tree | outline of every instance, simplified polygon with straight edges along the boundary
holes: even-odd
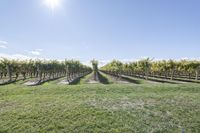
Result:
[[[98,61],[93,59],[92,61],[91,61],[94,73],[94,80],[97,81],[98,79]]]

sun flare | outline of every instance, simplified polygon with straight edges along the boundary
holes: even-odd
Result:
[[[58,9],[61,5],[61,0],[44,0],[44,5],[53,11],[56,9]]]

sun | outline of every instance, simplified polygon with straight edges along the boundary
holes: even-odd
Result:
[[[49,8],[49,9],[53,11],[59,8],[60,8],[61,4],[61,0],[44,0],[44,5]]]

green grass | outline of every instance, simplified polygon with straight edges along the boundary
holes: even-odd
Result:
[[[0,132],[10,132],[57,132],[121,132],[125,133],[132,132],[174,132],[178,133],[182,130],[188,133],[200,132],[200,84],[155,84],[153,85],[149,83],[141,84],[107,84],[109,85],[97,84],[63,85],[61,85],[49,82],[40,86],[30,87],[24,86],[18,83],[5,86],[0,86]]]
[[[87,84],[88,81],[92,78],[93,78],[93,72],[81,78],[79,82],[76,84],[80,84],[78,85],[83,84]]]

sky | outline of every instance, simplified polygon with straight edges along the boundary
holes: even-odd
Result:
[[[132,60],[147,57],[158,59],[178,59],[185,58],[200,59],[200,0],[0,0],[0,56],[24,58],[29,57],[35,58],[62,59],[78,59],[82,61],[88,61],[92,59],[107,61],[114,59],[125,60]]]

